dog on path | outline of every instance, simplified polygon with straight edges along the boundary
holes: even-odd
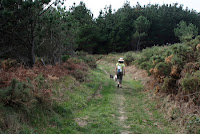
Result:
[[[111,78],[115,81],[117,81],[117,75],[112,76],[114,75],[110,75],[110,79]]]

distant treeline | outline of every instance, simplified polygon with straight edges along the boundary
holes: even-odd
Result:
[[[58,6],[64,1],[57,0],[52,3],[51,0],[0,0],[0,58],[13,58],[18,60],[31,66],[35,64],[35,57],[41,57],[47,63],[53,64],[61,61],[61,57],[64,55],[73,55],[75,50],[82,50],[91,53],[100,53],[121,52],[133,50],[138,50],[155,45],[160,45],[174,43],[179,41],[179,37],[175,35],[174,30],[181,21],[185,21],[186,25],[191,23],[199,32],[200,28],[200,14],[193,10],[183,9],[183,6],[178,4],[162,5],[151,5],[141,6],[139,3],[135,6],[131,7],[129,2],[125,3],[122,8],[121,8],[114,12],[111,6],[105,7],[105,9],[99,13],[98,17],[94,18],[92,13],[87,8],[83,2],[78,5],[74,5],[68,10],[67,10]],[[53,6],[51,5],[57,5],[57,7]]]

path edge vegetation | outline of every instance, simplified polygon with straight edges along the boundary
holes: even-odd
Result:
[[[200,80],[199,73],[200,65],[199,56],[200,36],[198,36],[191,40],[180,43],[174,44],[167,46],[156,46],[149,48],[144,49],[140,52],[129,52],[125,54],[125,61],[127,61],[129,65],[135,64],[138,68],[146,70],[151,78],[151,80],[147,86],[146,85],[146,90],[154,96],[153,98],[159,101],[157,108],[166,114],[166,118],[173,124],[184,128],[187,133],[200,133],[200,129],[199,124],[200,126],[199,99],[199,78]]]

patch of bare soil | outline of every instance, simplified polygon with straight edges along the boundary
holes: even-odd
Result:
[[[83,117],[85,118],[76,118],[75,121],[80,127],[85,127],[87,125],[87,121],[88,117]]]

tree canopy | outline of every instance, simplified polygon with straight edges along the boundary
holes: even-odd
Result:
[[[113,10],[111,5],[106,7],[100,11],[98,17],[94,18],[92,13],[82,1],[77,5],[75,4],[68,10],[58,5],[64,1],[57,0],[52,4],[58,4],[56,7],[52,7],[51,0],[0,0],[0,58],[13,58],[31,66],[35,63],[35,58],[40,57],[44,59],[46,63],[54,64],[61,61],[62,55],[73,55],[75,50],[82,50],[91,53],[101,53],[101,54],[113,52],[121,52],[133,50],[141,50],[144,48],[156,45],[164,45],[181,41],[186,38],[190,39],[197,35],[200,31],[200,14],[193,10],[183,9],[183,6],[176,3],[174,4],[153,5],[149,4],[142,7],[138,2],[136,6],[131,7],[128,1],[121,8],[116,11]]]

